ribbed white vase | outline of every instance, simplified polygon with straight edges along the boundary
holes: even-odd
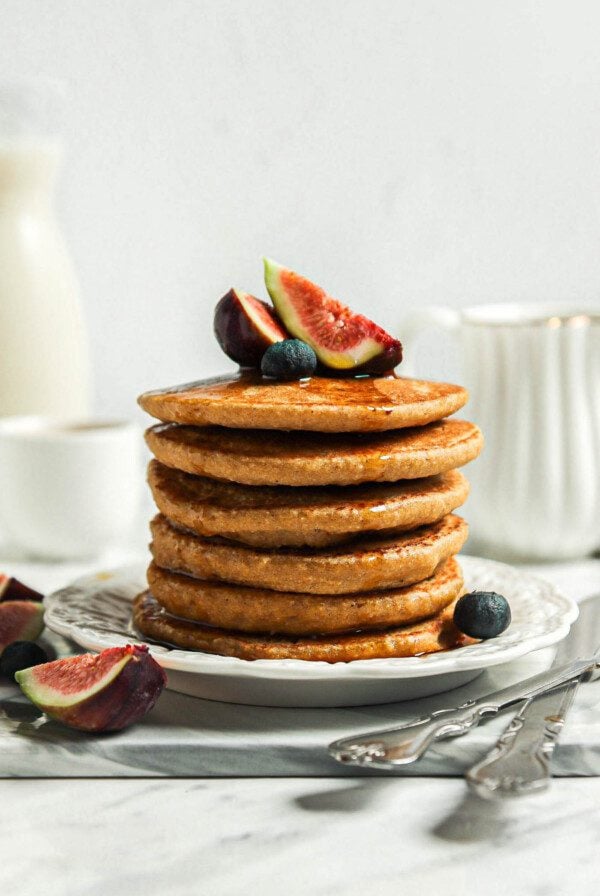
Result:
[[[464,415],[478,424],[485,435],[484,453],[465,470],[473,488],[465,513],[471,527],[472,546],[479,551],[510,559],[561,559],[581,557],[600,548],[600,307],[575,313],[545,306],[491,305],[454,311],[449,309],[427,309],[413,325],[440,325],[458,331],[464,363],[464,382],[472,396]]]

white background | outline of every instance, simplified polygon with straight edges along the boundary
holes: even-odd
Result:
[[[135,415],[135,395],[144,389],[195,378],[230,367],[211,336],[213,304],[232,284],[263,296],[260,257],[265,253],[315,279],[333,293],[395,332],[406,309],[431,303],[461,305],[502,300],[587,299],[597,296],[600,278],[600,11],[597,2],[528,2],[524,0],[312,0],[46,0],[2,0],[0,30],[0,79],[41,74],[68,78],[71,92],[67,123],[68,154],[60,186],[59,211],[80,278],[92,342],[98,412]],[[444,372],[444,357],[425,345],[419,355],[419,373],[434,377]]]

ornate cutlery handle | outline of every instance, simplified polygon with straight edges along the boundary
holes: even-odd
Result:
[[[424,718],[417,719],[386,730],[339,739],[329,745],[329,753],[335,759],[345,764],[387,769],[413,762],[422,756],[429,745],[438,738],[459,736],[476,726],[482,716],[496,713],[505,707],[544,692],[578,676],[597,668],[594,660],[587,659],[565,664],[552,671],[533,676],[517,686],[513,685],[477,700],[471,700],[451,709],[440,710]]]
[[[547,788],[551,777],[550,762],[556,743],[564,725],[564,721],[581,679],[581,676],[550,692],[528,700],[514,718],[491,752],[486,757],[467,772],[466,778],[471,787],[482,797],[487,798],[498,796],[514,796],[541,791]]]
[[[485,704],[476,705],[473,701],[451,710],[440,710],[427,717],[397,728],[374,732],[366,736],[341,739],[330,744],[329,753],[341,763],[363,766],[392,769],[397,766],[414,762],[422,755],[433,741],[439,738],[459,736],[478,724],[480,717],[484,714],[497,712],[497,707]]]

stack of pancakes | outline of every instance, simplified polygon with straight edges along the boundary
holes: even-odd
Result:
[[[452,623],[453,607],[464,586],[456,556],[467,538],[467,524],[452,512],[468,497],[468,482],[457,468],[479,455],[483,438],[474,423],[446,418],[465,404],[468,392],[459,386],[393,377],[339,379],[315,378],[291,383],[267,381],[255,373],[243,372],[142,395],[140,406],[163,422],[147,431],[146,440],[154,456],[149,467],[149,482],[159,513],[151,523],[153,560],[148,571],[149,589],[134,601],[134,622],[145,636],[182,647],[247,659],[295,658],[335,662],[366,658],[415,655],[453,647],[466,642]]]

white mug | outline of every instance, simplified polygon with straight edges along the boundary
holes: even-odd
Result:
[[[505,559],[563,559],[581,557],[600,548],[600,306],[578,308],[549,305],[497,304],[460,309],[429,307],[409,317],[403,329],[410,357],[410,341],[423,327],[438,326],[457,333],[464,371],[464,382],[471,395],[465,414],[482,428],[485,439],[483,454],[465,471],[473,484],[467,510],[475,549]]]
[[[0,533],[9,543],[36,557],[52,559],[82,558],[96,556],[129,536],[139,505],[143,482],[140,429],[134,423],[91,421],[82,423],[64,422],[37,416],[0,418]]]

